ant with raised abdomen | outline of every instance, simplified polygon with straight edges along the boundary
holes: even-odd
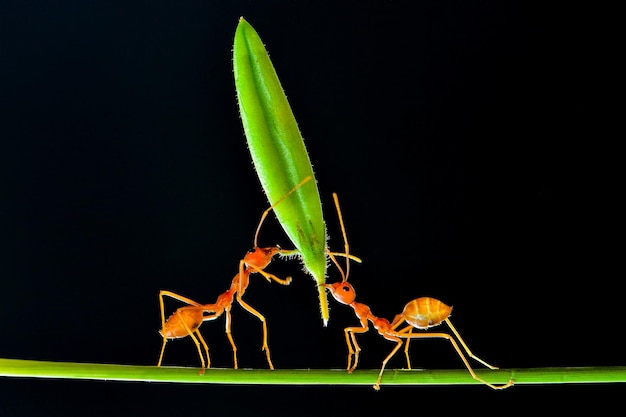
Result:
[[[270,369],[274,369],[271,359],[267,338],[267,326],[265,317],[259,312],[244,301],[242,297],[248,287],[250,274],[259,273],[270,282],[274,281],[282,285],[290,285],[291,277],[282,279],[264,270],[271,262],[275,254],[287,256],[298,254],[297,250],[285,250],[277,246],[261,248],[257,245],[259,232],[264,221],[271,210],[300,187],[313,178],[308,176],[299,183],[267,209],[263,212],[254,236],[254,245],[239,262],[239,271],[233,278],[229,289],[220,295],[214,304],[201,304],[181,295],[165,290],[160,291],[159,296],[162,326],[160,332],[163,338],[162,348],[157,366],[161,365],[166,344],[168,340],[190,336],[196,345],[202,366],[200,373],[204,373],[205,361],[200,346],[201,342],[206,355],[206,367],[210,367],[210,362],[208,346],[198,330],[202,322],[214,320],[226,312],[225,330],[233,351],[234,368],[238,369],[237,348],[231,334],[231,319],[230,310],[235,299],[246,310],[257,317],[262,322],[263,330],[263,340],[262,349],[266,354],[267,361]],[[165,321],[163,296],[171,297],[188,305],[178,309]]]

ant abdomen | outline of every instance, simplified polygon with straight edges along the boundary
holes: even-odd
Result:
[[[164,336],[171,339],[185,337],[189,335],[189,331],[195,331],[203,321],[203,310],[194,308],[191,309],[182,307],[171,315],[168,319],[160,332]]]
[[[436,299],[429,297],[420,297],[409,302],[405,307],[401,316],[406,322],[419,329],[425,329],[436,326],[449,317],[452,307],[451,307]]]

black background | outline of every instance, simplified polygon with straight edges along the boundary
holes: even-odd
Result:
[[[350,274],[359,299],[381,317],[392,318],[410,299],[430,295],[454,306],[453,322],[477,355],[504,368],[623,365],[622,240],[618,143],[623,135],[611,99],[618,97],[613,70],[609,13],[571,5],[561,7],[512,2],[342,2],[232,1],[66,2],[26,1],[0,7],[0,323],[0,357],[61,361],[155,365],[160,345],[157,291],[165,288],[207,303],[227,288],[267,203],[251,164],[237,110],[230,49],[239,16],[245,16],[264,40],[289,98],[314,165],[325,210],[332,248],[343,247],[330,194],[340,195],[352,251],[365,261]],[[500,393],[485,387],[384,387],[378,394],[368,387],[220,386],[14,379],[0,379],[0,414],[4,416],[73,415],[359,415],[450,415],[461,412],[502,415],[517,411],[564,411],[584,406],[608,407],[625,393],[623,385],[518,386]],[[259,278],[252,281],[245,299],[267,316],[274,364],[278,368],[342,368],[347,360],[342,328],[357,323],[351,309],[331,301],[330,326],[322,328],[314,284],[293,262],[276,261],[270,271],[295,277],[291,287],[272,286]],[[242,367],[266,368],[257,320],[235,305],[233,327]],[[413,366],[429,368],[460,368],[462,364],[444,341],[427,341],[413,344]],[[216,367],[232,367],[231,355],[221,321],[202,326]],[[377,368],[392,345],[373,332],[362,336],[361,368]],[[194,345],[186,339],[167,345],[165,364],[198,366]],[[273,217],[264,227],[259,244],[290,246]],[[389,366],[404,366],[401,353]]]

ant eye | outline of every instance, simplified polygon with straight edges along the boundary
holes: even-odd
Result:
[[[350,290],[351,289],[347,286],[344,286],[341,288],[345,291],[343,292],[349,292]]]
[[[248,253],[250,254],[255,252],[255,248],[250,248],[252,249],[249,249],[247,253]]]

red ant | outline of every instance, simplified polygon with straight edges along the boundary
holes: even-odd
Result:
[[[248,286],[250,273],[259,273],[269,281],[274,281],[282,285],[290,285],[291,277],[282,279],[264,270],[271,262],[275,255],[289,256],[298,254],[298,250],[284,250],[277,246],[261,248],[257,245],[258,235],[262,225],[269,212],[277,205],[299,188],[313,178],[308,176],[263,212],[254,236],[254,245],[239,262],[239,271],[233,278],[230,288],[219,296],[214,304],[201,304],[181,295],[169,291],[161,290],[159,296],[162,326],[160,333],[163,337],[162,348],[157,366],[161,365],[166,344],[168,340],[190,336],[196,345],[202,366],[200,373],[204,373],[205,367],[205,361],[200,346],[201,342],[206,355],[206,368],[210,367],[210,362],[208,346],[198,330],[203,321],[212,321],[226,312],[225,331],[232,347],[234,360],[234,368],[238,369],[237,349],[231,334],[231,317],[230,312],[234,298],[246,310],[257,317],[262,322],[263,330],[263,339],[262,350],[265,351],[269,368],[274,369],[270,356],[269,347],[267,341],[267,326],[265,317],[258,311],[241,299]],[[164,313],[164,296],[170,297],[189,305],[177,309],[166,321]]]
[[[331,258],[339,270],[342,276],[342,282],[324,285],[338,302],[351,306],[360,321],[361,327],[348,327],[344,329],[346,341],[348,348],[348,361],[347,370],[351,373],[357,367],[360,349],[356,339],[356,333],[366,333],[369,329],[369,320],[381,336],[388,340],[398,343],[391,352],[384,360],[376,383],[373,387],[378,391],[386,364],[392,358],[402,345],[403,339],[407,340],[405,351],[408,369],[411,369],[408,349],[410,340],[414,338],[443,338],[449,340],[464,363],[472,377],[476,380],[494,389],[504,389],[514,384],[510,379],[506,384],[496,385],[489,383],[476,375],[465,356],[452,336],[446,333],[428,333],[412,334],[413,328],[426,329],[436,326],[445,321],[448,325],[463,347],[467,355],[491,369],[498,369],[472,354],[468,347],[449,319],[451,308],[440,301],[429,297],[418,298],[408,303],[401,314],[397,315],[391,324],[387,319],[376,317],[368,306],[355,301],[356,295],[353,286],[347,282],[349,267],[348,261],[345,274],[332,254]],[[344,240],[346,255],[346,260],[349,252],[346,233],[337,195],[333,193],[333,197],[339,218]],[[394,330],[404,322],[410,325],[398,331]]]

